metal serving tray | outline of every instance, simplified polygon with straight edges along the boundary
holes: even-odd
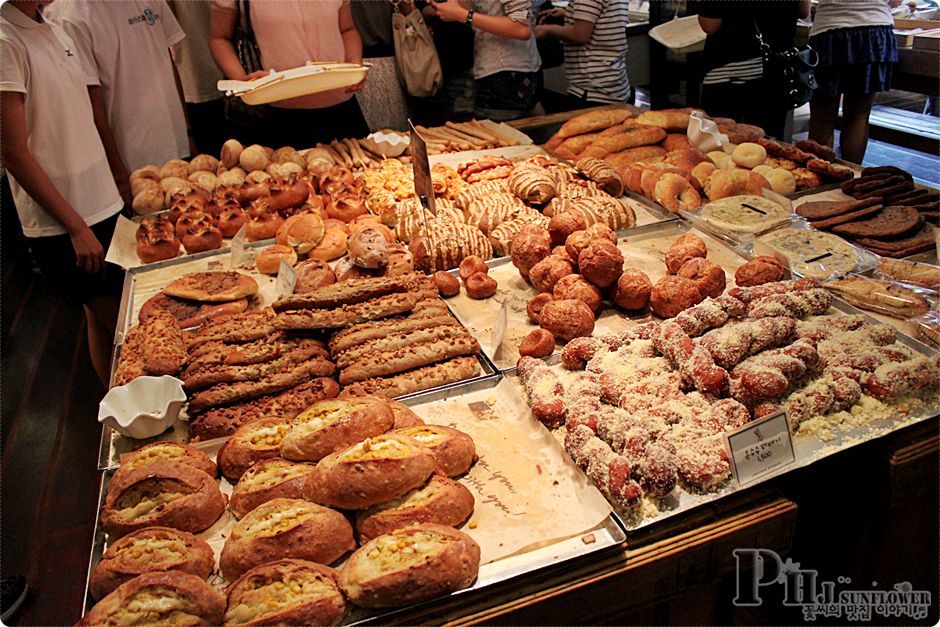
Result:
[[[565,537],[540,543],[482,565],[476,583],[471,587],[434,600],[407,607],[373,611],[357,608],[347,615],[345,624],[387,623],[397,616],[419,607],[426,607],[443,602],[454,596],[468,594],[526,574],[596,554],[613,550],[627,540],[625,532],[612,514],[608,514],[602,521],[593,527]],[[420,413],[424,407],[471,395],[497,398],[501,401],[524,404],[517,388],[507,384],[500,386],[501,374],[486,380],[477,380],[450,387],[410,394],[403,402]],[[100,525],[100,513],[115,469],[107,469],[102,473],[95,529],[88,568],[84,606],[86,612],[95,604],[87,588],[91,573],[108,547],[108,540]],[[476,435],[478,450],[485,455],[486,446],[479,434],[486,434],[485,429]],[[497,438],[500,430],[494,429],[487,431]],[[463,530],[473,536],[475,532],[466,525]],[[221,578],[212,576],[209,583]],[[527,442],[518,442],[525,449]],[[223,491],[228,483],[223,479]]]

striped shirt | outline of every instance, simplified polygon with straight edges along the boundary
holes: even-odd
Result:
[[[763,66],[761,57],[754,58],[730,63],[713,69],[706,74],[703,80],[703,85],[736,82],[741,82],[759,79],[763,74]]]
[[[474,78],[479,79],[502,71],[535,72],[541,68],[541,62],[536,43],[534,31],[528,40],[507,39],[474,28],[474,52],[475,56],[473,70]],[[513,20],[530,26],[534,24],[533,5],[532,0],[474,0],[473,5],[474,10],[481,14],[493,16],[506,16]]]
[[[626,67],[627,42],[625,29],[628,22],[628,0],[573,0],[567,7],[565,25],[571,25],[576,20],[592,22],[594,27],[590,40],[582,45],[564,43],[565,63],[568,84],[568,93],[595,102],[626,102],[630,88]]]

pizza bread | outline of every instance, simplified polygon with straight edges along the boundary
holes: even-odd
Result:
[[[189,533],[166,527],[148,527],[127,535],[111,544],[94,568],[89,579],[89,590],[94,598],[101,599],[122,584],[144,573],[176,570],[186,572],[207,579],[215,567],[215,560],[211,547],[204,541]]]
[[[361,547],[349,559],[340,573],[340,583],[347,596],[353,603],[365,607],[387,607],[415,603],[441,596],[468,586],[476,579],[479,570],[480,550],[478,545],[466,535],[450,527],[432,524],[424,524],[404,528],[376,538]]]
[[[783,228],[761,236],[760,240],[785,255],[788,259],[791,270],[803,276],[824,279],[834,275],[840,275],[855,271],[858,266],[858,257],[854,249],[842,239],[832,234],[811,230]]]
[[[157,442],[141,448],[123,458],[120,466],[115,473],[112,482],[120,482],[125,475],[131,471],[158,461],[169,461],[188,465],[204,472],[212,477],[216,477],[218,470],[216,464],[205,454],[192,446],[175,442]]]
[[[244,516],[234,527],[222,550],[219,563],[222,574],[229,580],[233,580],[252,568],[271,561],[284,558],[302,559],[325,564],[333,563],[348,551],[355,548],[352,527],[345,517],[337,511],[300,499],[277,498],[260,505]]]
[[[247,423],[238,428],[218,451],[217,460],[223,475],[231,480],[237,480],[254,463],[279,456],[281,443],[291,426],[290,419],[283,417],[269,417]]]
[[[118,481],[110,485],[101,514],[101,523],[106,532],[118,537],[145,527],[156,526],[165,526],[191,532],[201,531],[212,525],[225,512],[226,500],[214,478],[191,466],[170,461],[158,461],[128,472]]]
[[[263,503],[278,498],[302,498],[303,488],[307,476],[313,469],[313,464],[291,462],[277,457],[260,461],[251,466],[243,473],[232,491],[229,507],[236,518],[240,518]]]
[[[394,417],[391,407],[381,399],[372,397],[362,397],[325,400],[315,404],[291,420],[291,427],[281,443],[281,457],[292,460],[306,460],[317,461],[338,450],[342,450],[367,438],[385,433],[394,426]]]
[[[712,225],[729,231],[747,233],[756,233],[767,230],[789,219],[792,215],[784,207],[773,201],[762,196],[752,195],[738,195],[727,197],[707,203],[701,208],[701,218]]]
[[[435,460],[432,451],[414,439],[401,434],[390,433],[370,438],[342,451],[331,454],[321,460],[315,469],[308,477],[304,491],[305,497],[315,502],[346,509],[361,509],[391,500],[423,484],[435,469]]]
[[[346,612],[346,602],[338,583],[339,575],[334,569],[310,561],[295,559],[282,559],[253,568],[244,574],[228,588],[225,625],[259,626],[264,625],[337,625]]]
[[[411,437],[430,449],[434,455],[437,470],[450,477],[454,477],[464,474],[477,459],[474,442],[470,436],[456,429],[444,426],[434,425],[420,425],[397,430],[396,432]]]
[[[412,426],[423,425],[424,421],[408,407],[401,402],[390,399],[383,399],[388,404],[392,411],[394,419],[393,429],[399,429]]]
[[[96,604],[76,625],[82,627],[102,625],[157,625],[161,624],[188,625],[218,625],[222,623],[226,599],[200,577],[184,572],[173,570],[165,572],[145,573],[121,585]]]
[[[356,518],[356,527],[362,542],[407,526],[416,524],[431,523],[455,527],[461,524],[472,514],[474,507],[474,497],[466,487],[441,474],[434,473],[428,482],[398,498],[372,507],[359,513]]]
[[[253,278],[238,272],[230,271],[210,271],[190,273],[172,282],[163,289],[164,293],[174,297],[203,302],[224,302],[237,300],[258,294],[258,284]]]

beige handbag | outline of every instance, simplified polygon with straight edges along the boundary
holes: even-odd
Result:
[[[394,10],[392,20],[395,55],[399,70],[408,94],[415,97],[433,97],[439,90],[443,81],[442,69],[435,45],[421,14],[413,5],[410,0],[392,0]],[[400,10],[402,2],[411,8],[407,15]]]

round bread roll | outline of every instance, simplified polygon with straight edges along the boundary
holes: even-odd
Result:
[[[673,243],[667,251],[665,257],[665,263],[667,268],[670,273],[675,274],[684,263],[690,259],[696,257],[707,258],[707,247],[704,241],[699,237],[689,232],[678,237]]]
[[[130,182],[132,183],[139,179],[149,179],[158,182],[160,181],[159,169],[154,165],[146,165],[132,172],[129,177]]]
[[[193,189],[193,185],[183,178],[171,176],[166,178],[161,178],[160,185],[165,195],[165,201],[169,204],[168,200],[174,195],[182,191],[187,191]]]
[[[275,245],[264,249],[257,254],[255,262],[257,270],[262,274],[275,275],[279,274],[280,264],[282,260],[292,267],[297,261],[297,255],[293,248],[287,246]]]
[[[338,582],[339,574],[333,569],[310,561],[291,559],[282,559],[253,568],[244,574],[227,589],[227,607],[224,618],[226,626],[241,625],[255,627],[270,625],[335,625],[341,622],[346,610],[346,603]]]
[[[229,139],[222,145],[221,152],[221,157],[220,161],[225,168],[231,169],[239,164],[239,159],[241,154],[244,149],[241,143],[234,139]]]
[[[537,358],[542,358],[547,357],[554,352],[556,342],[552,333],[542,328],[538,328],[530,332],[522,341],[518,349],[520,356],[525,356]]]
[[[390,277],[407,275],[413,273],[415,270],[413,253],[404,245],[399,243],[395,243],[388,246],[388,260],[384,270],[384,276]]]
[[[466,282],[469,277],[477,273],[481,273],[488,274],[489,268],[484,260],[480,257],[476,255],[469,255],[461,261],[458,268],[458,272],[461,279]]]
[[[96,604],[91,610],[75,624],[80,627],[92,627],[102,625],[128,625],[144,623],[154,625],[174,624],[183,625],[221,625],[225,609],[225,601],[221,594],[197,575],[175,571],[145,573],[122,584]]]
[[[430,449],[434,455],[438,471],[450,477],[456,477],[466,473],[477,458],[474,442],[470,436],[458,430],[444,426],[424,424],[398,430],[394,432],[411,437]]]
[[[291,427],[290,420],[282,417],[271,417],[252,421],[243,425],[236,430],[220,449],[217,455],[217,462],[223,475],[230,480],[237,480],[251,465],[262,460],[278,457],[282,440]]]
[[[648,275],[638,269],[626,268],[617,282],[612,300],[620,307],[628,311],[638,311],[646,308],[649,302],[653,285]]]
[[[239,479],[232,492],[229,507],[236,518],[240,518],[263,503],[278,498],[301,499],[303,494],[303,487],[307,476],[313,468],[313,464],[293,462],[278,458],[272,458],[257,462],[246,470]]]
[[[737,145],[734,149],[731,155],[732,160],[739,166],[750,169],[763,163],[767,156],[765,148],[759,144],[750,142],[745,142]]]
[[[767,179],[767,175],[775,169],[770,165],[764,164],[759,165],[752,168],[752,172],[759,174]]]
[[[180,242],[172,229],[161,231],[152,231],[148,232],[142,236],[137,236],[136,248],[136,252],[141,262],[147,264],[174,258],[179,254],[180,246]],[[138,235],[140,232],[140,227],[138,227]]]
[[[389,406],[392,410],[394,418],[393,429],[398,429],[425,424],[423,420],[408,407],[401,402],[389,399],[383,399]]]
[[[221,232],[213,222],[204,221],[200,221],[183,229],[179,237],[187,253],[192,254],[220,248],[223,240]]]
[[[361,542],[366,542],[374,538],[411,525],[429,523],[457,527],[470,517],[474,508],[474,497],[466,487],[441,474],[434,473],[426,484],[409,492],[395,500],[372,507],[357,514],[356,526]]]
[[[511,260],[524,278],[528,279],[529,272],[534,265],[549,255],[552,247],[550,234],[546,229],[534,224],[525,224],[512,239],[511,248]]]
[[[560,245],[552,248],[551,256],[559,258],[572,265],[572,266],[576,266],[575,262],[570,256],[564,246]]]
[[[244,149],[239,155],[238,160],[239,165],[247,172],[251,173],[257,171],[264,171],[269,163],[267,152],[262,146],[255,144]]]
[[[553,293],[541,293],[532,298],[528,303],[526,310],[529,318],[534,324],[539,324],[541,312],[546,304],[553,301],[554,297]]]
[[[750,287],[783,280],[785,273],[785,265],[774,257],[766,256],[760,256],[739,267],[735,273],[735,282],[738,287]]]
[[[217,172],[219,164],[219,160],[212,156],[207,154],[199,154],[190,161],[188,165],[188,173],[191,175],[196,172],[201,171],[212,173],[213,175]]]
[[[479,570],[480,548],[471,538],[451,527],[432,524],[421,524],[403,528],[375,538],[364,545],[350,557],[340,575],[340,583],[347,597],[354,603],[363,607],[386,607],[410,604],[441,596],[468,586],[476,579]]]
[[[299,256],[307,254],[322,240],[325,231],[325,227],[322,218],[317,214],[299,214],[287,219],[278,231],[277,236],[278,243],[289,246],[295,250]]]
[[[246,231],[246,236],[249,241],[258,241],[275,238],[278,230],[284,221],[280,214],[269,207],[264,201],[259,199],[251,207],[248,212],[248,219]]]
[[[347,449],[329,455],[321,460],[305,485],[305,497],[315,502],[347,509],[361,509],[391,500],[423,484],[434,470],[436,462],[433,453],[425,446],[413,439],[398,433],[389,433],[365,440]]]
[[[266,184],[264,188],[266,192],[273,181],[273,178],[267,172],[260,170],[255,170],[247,173],[245,177],[245,184],[250,184],[255,185]]]
[[[94,598],[101,599],[122,584],[144,573],[174,571],[182,571],[206,580],[215,568],[215,558],[211,547],[204,541],[187,532],[158,526],[145,528],[127,535],[110,544],[104,554],[94,568],[89,579],[89,590]]]
[[[653,287],[650,298],[650,302],[653,312],[662,318],[672,318],[682,311],[700,303],[704,298],[694,281],[683,277],[667,275],[661,278]]]
[[[706,153],[706,157],[711,160],[718,169],[727,169],[736,165],[729,154],[720,150],[717,150]]]
[[[580,273],[589,282],[599,287],[606,287],[616,281],[622,273],[623,269],[624,258],[617,246],[607,240],[597,240],[592,242],[579,253],[578,262]]]
[[[354,265],[369,269],[375,269],[387,265],[389,253],[389,244],[383,233],[374,227],[367,226],[354,230],[348,238],[347,248],[350,259]]]
[[[291,420],[291,428],[281,442],[281,455],[284,459],[317,461],[336,451],[343,450],[370,437],[383,434],[393,428],[394,418],[391,408],[382,399],[370,397],[350,397],[326,400],[316,403]]]
[[[539,323],[542,328],[552,333],[556,339],[566,342],[576,337],[589,336],[593,332],[595,321],[594,315],[590,308],[583,302],[579,300],[570,299],[568,300],[554,300],[545,304],[539,315]]]
[[[562,278],[574,274],[574,268],[571,263],[554,255],[549,255],[534,265],[529,272],[529,280],[533,287],[540,292],[552,292],[556,283]]]
[[[441,297],[448,298],[455,296],[460,293],[460,284],[457,278],[445,271],[436,271],[433,276],[434,281]]]
[[[156,190],[151,186],[147,186],[134,196],[132,203],[132,207],[136,215],[144,215],[154,213],[163,210],[165,197],[163,191],[157,186]],[[150,179],[141,179],[145,181]]]
[[[343,256],[347,250],[347,235],[343,230],[336,228],[326,228],[323,236],[319,243],[307,253],[309,258],[318,259],[325,261],[331,261]]]
[[[214,191],[217,185],[217,179],[216,175],[210,172],[202,171],[197,171],[191,174],[190,174],[187,180],[203,191],[210,194]]]
[[[698,288],[700,293],[705,297],[716,298],[722,294],[726,285],[726,278],[724,270],[717,264],[702,258],[691,258],[683,264],[677,273],[678,276],[692,280]]]
[[[203,452],[191,446],[176,442],[157,442],[138,449],[125,457],[111,480],[119,483],[129,472],[159,461],[170,461],[176,463],[185,464],[202,471],[214,478],[218,473],[218,469],[215,463]]]
[[[225,238],[233,238],[247,221],[246,213],[240,208],[230,207],[222,210],[218,217],[218,226],[221,233]]]
[[[594,285],[581,276],[576,274],[570,274],[559,279],[555,284],[553,290],[554,298],[559,300],[570,299],[580,300],[589,306],[595,315],[601,304],[602,296],[600,290]]]
[[[294,290],[294,294],[302,294],[309,293],[336,282],[337,278],[332,268],[324,261],[317,259],[308,259],[297,264],[294,269],[296,276],[296,280]]]
[[[130,471],[123,476],[120,482],[114,482],[110,485],[101,514],[101,526],[116,537],[150,526],[167,526],[190,532],[202,531],[212,525],[225,510],[226,500],[213,477],[189,465],[170,461],[157,461]]]
[[[185,180],[189,174],[189,166],[185,161],[178,159],[171,159],[162,166],[159,171],[159,176],[161,180],[173,177]]]
[[[132,196],[137,196],[141,191],[150,190],[154,193],[160,193],[162,203],[163,190],[158,181],[151,178],[139,177],[135,179],[131,179],[130,183]]]
[[[468,277],[465,283],[465,287],[468,297],[475,299],[483,299],[491,297],[496,293],[498,286],[497,281],[485,273],[479,272]]]
[[[587,223],[584,215],[579,211],[563,211],[552,216],[548,226],[549,233],[552,245],[555,246],[565,243],[568,237],[575,232],[587,229]]]
[[[355,546],[352,527],[345,517],[337,511],[301,499],[276,498],[261,504],[246,514],[233,528],[222,549],[219,561],[220,570],[227,580],[234,580],[252,568],[276,560],[286,558],[300,559],[328,565],[336,561]]]
[[[793,174],[788,170],[781,168],[774,168],[768,173],[761,173],[770,184],[773,191],[782,195],[788,195],[796,192],[796,180]]]
[[[267,167],[265,171],[276,179],[286,179],[292,175],[299,176],[304,173],[303,167],[291,162],[285,163],[270,163]]]
[[[240,187],[245,181],[246,176],[244,172],[241,168],[237,168],[223,172],[217,176],[216,183],[217,188],[223,188],[227,189]]]
[[[288,146],[284,146],[275,150],[271,159],[274,163],[278,164],[293,163],[303,168],[305,161],[298,151],[292,147]]]

